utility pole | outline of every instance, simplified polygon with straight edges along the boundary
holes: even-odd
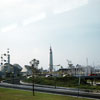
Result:
[[[33,89],[33,96],[35,96],[34,89],[34,77],[35,73],[34,69],[34,65],[32,65],[32,81],[33,85],[32,83]]]
[[[57,81],[56,83],[57,79],[57,71],[56,73],[57,70],[55,68],[55,79],[54,77],[55,81],[55,88],[56,90]],[[55,66],[62,66],[60,64],[58,65],[52,65]]]
[[[79,75],[78,79],[79,77],[78,82],[78,95],[79,97],[80,87],[81,78],[80,69],[79,71]]]
[[[86,63],[88,67],[88,58],[86,58]]]

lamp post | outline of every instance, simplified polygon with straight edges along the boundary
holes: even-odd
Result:
[[[56,88],[56,80],[57,76],[56,69],[55,71],[55,90]],[[58,65],[52,65],[55,66],[60,66],[60,64]]]
[[[34,79],[35,71],[34,69],[38,66],[39,62],[39,60],[34,59],[30,61],[31,66],[32,70],[32,80],[33,86],[32,84],[33,88],[32,92],[33,90],[33,96],[35,96],[34,87],[34,83],[35,83]]]
[[[81,78],[80,69],[79,70],[78,82],[78,97],[79,95],[80,90],[80,86]]]

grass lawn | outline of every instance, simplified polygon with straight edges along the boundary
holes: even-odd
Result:
[[[96,99],[91,99],[81,98],[67,96],[57,95],[43,93],[35,92],[35,96],[32,96],[32,92],[31,91],[17,90],[4,88],[0,88],[0,100],[94,100]]]

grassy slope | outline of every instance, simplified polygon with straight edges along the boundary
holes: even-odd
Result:
[[[82,79],[81,78],[81,83],[79,87],[78,85],[79,79],[75,77],[57,77],[56,80],[56,86],[66,87],[79,88],[77,87],[84,89],[97,90],[99,91],[100,90],[100,86],[93,86],[86,83],[86,80]],[[47,85],[55,86],[55,77],[46,77],[48,78],[41,76],[43,77],[40,76],[35,78],[35,82],[36,84]],[[32,83],[32,78],[28,78],[27,80],[27,78],[23,78],[24,80],[23,81],[25,82]]]
[[[8,89],[4,88],[0,88],[0,100],[94,100],[92,99],[88,99],[82,98],[72,97],[68,96],[56,95],[49,94],[41,93],[36,92],[34,97],[33,95],[32,97],[32,92],[28,91],[18,90]]]

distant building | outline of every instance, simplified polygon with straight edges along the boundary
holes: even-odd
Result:
[[[24,72],[24,76],[32,76],[33,72],[32,71],[32,66],[28,65],[23,66],[25,67],[26,71]],[[35,73],[39,73],[38,74],[42,72],[40,71],[44,71],[43,70],[36,68],[34,68]]]
[[[78,64],[77,65],[72,67],[64,68],[59,69],[60,74],[64,75],[77,76],[81,75],[82,76],[87,76],[91,74],[97,73],[97,71],[98,71],[99,74],[99,70],[97,70],[96,71],[94,67],[90,66],[82,66]]]
[[[0,71],[0,78],[4,78],[5,77],[3,72]]]
[[[100,67],[99,69],[95,69],[95,74],[96,74],[100,75]]]
[[[14,65],[10,64],[10,56],[9,49],[7,49],[7,52],[1,55],[1,61],[0,72],[3,78],[4,77],[11,77],[9,76],[14,75],[16,77],[20,75],[21,74],[22,68],[19,64],[12,64]]]
[[[16,77],[20,75],[22,70],[22,67],[20,65],[16,64],[12,65],[12,64],[5,63],[4,65],[1,65],[1,72],[3,73],[3,77],[11,77],[9,76],[14,75]]]
[[[27,65],[24,66],[26,70],[25,74],[26,72],[26,76],[31,76],[32,74],[32,70],[31,66]]]

